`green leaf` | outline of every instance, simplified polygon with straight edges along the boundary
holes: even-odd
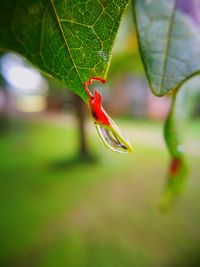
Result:
[[[161,200],[160,206],[161,210],[167,210],[173,203],[182,190],[186,181],[188,174],[188,169],[184,153],[184,147],[180,139],[177,124],[176,112],[175,108],[176,94],[177,94],[176,90],[173,96],[170,110],[167,118],[165,123],[164,132],[165,140],[171,157],[171,161],[168,172],[165,190]]]
[[[106,76],[111,57],[112,48],[114,42],[123,12],[127,4],[128,0],[118,0],[114,1],[100,0],[6,0],[1,3],[0,10],[0,50],[10,50],[18,52],[24,56],[45,73],[54,77],[65,83],[69,88],[79,95],[86,101],[88,97],[84,89],[83,85],[90,77],[95,76],[105,78]]]
[[[200,72],[200,0],[133,0],[134,14],[138,37],[139,45],[147,76],[150,86],[154,94],[160,96],[167,94],[172,90],[179,87],[184,81]]]

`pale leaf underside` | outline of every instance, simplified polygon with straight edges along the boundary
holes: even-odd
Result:
[[[153,93],[159,96],[167,94],[172,90],[180,86],[184,81],[190,77],[200,73],[200,0],[192,0],[188,1],[184,0],[133,0],[134,10],[140,48],[147,76]]]

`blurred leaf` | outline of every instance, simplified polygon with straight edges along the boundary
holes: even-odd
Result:
[[[127,52],[116,54],[114,54],[112,60],[109,70],[109,79],[116,79],[116,77],[120,78],[119,77],[124,75],[127,74],[135,75],[144,76],[144,72],[143,67],[139,54],[131,51],[132,52]]]
[[[165,95],[175,88],[179,87],[183,82],[200,71],[200,0],[137,0],[133,0],[134,11],[140,49],[146,72],[150,85],[154,94],[160,96]]]
[[[161,200],[161,204],[160,206],[162,210],[168,209],[176,199],[183,187],[185,183],[188,174],[188,170],[184,154],[184,147],[180,139],[177,127],[177,122],[175,114],[175,110],[176,92],[174,93],[172,101],[170,110],[167,119],[165,123],[164,134],[166,143],[171,156],[171,161],[168,172],[165,190],[163,196]]]
[[[58,79],[63,82],[72,90],[79,95],[86,101],[87,97],[82,83],[86,81],[92,76],[98,76],[105,77],[107,73],[114,41],[125,6],[126,7],[128,0],[107,1],[103,0],[88,0],[84,1],[78,0],[17,0],[8,0],[2,2],[0,8],[0,50],[13,50],[23,55],[44,72]]]

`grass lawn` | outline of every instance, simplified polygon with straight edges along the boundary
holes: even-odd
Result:
[[[50,123],[37,122],[27,123],[18,122],[13,127],[11,132],[6,135],[0,137],[0,267],[131,267],[177,267],[200,266],[200,153],[189,153],[188,158],[191,168],[190,177],[182,195],[173,208],[167,214],[161,214],[158,209],[158,204],[163,188],[166,170],[168,163],[168,155],[163,146],[157,146],[157,135],[162,135],[161,125],[142,122],[126,122],[127,128],[137,129],[137,137],[130,132],[131,140],[134,144],[135,152],[128,155],[121,155],[108,150],[102,146],[94,132],[90,133],[90,144],[99,160],[90,164],[76,160],[77,140],[77,133],[73,126],[68,125],[64,127]],[[187,129],[187,139],[200,144],[199,121],[191,124]],[[150,141],[142,142],[140,132],[152,137]]]

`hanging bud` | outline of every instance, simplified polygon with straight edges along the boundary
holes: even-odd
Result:
[[[99,81],[103,83],[107,82],[103,79],[98,77],[93,77],[88,80],[88,81],[84,83],[85,90],[86,90],[88,94],[89,100],[88,104],[98,133],[102,141],[106,146],[112,150],[117,152],[124,153],[131,152],[132,148],[125,136],[122,134],[120,130],[115,123],[109,116],[105,111],[102,106],[102,97],[100,93],[96,90],[94,91],[94,95],[91,93],[88,86],[91,85],[94,80]]]

